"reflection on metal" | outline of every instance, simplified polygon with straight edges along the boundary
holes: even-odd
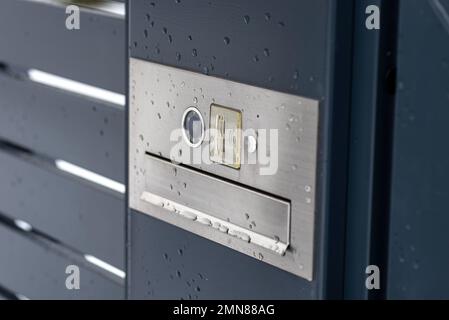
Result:
[[[314,238],[319,106],[318,101],[255,87],[131,58],[130,63],[129,201],[132,208],[209,239],[309,280],[313,279]],[[187,143],[180,132],[184,111],[192,106],[201,114],[206,132],[202,144],[195,148]]]

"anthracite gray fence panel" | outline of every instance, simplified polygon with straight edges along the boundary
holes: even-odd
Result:
[[[400,299],[435,298],[449,298],[449,283],[448,279],[449,261],[448,249],[449,203],[449,169],[448,125],[449,113],[449,22],[447,18],[449,14],[449,1],[401,0],[400,5],[400,15],[398,55],[398,81],[397,104],[395,112],[394,145],[392,180],[392,194],[390,219],[390,246],[388,270],[388,298]]]
[[[11,218],[25,221],[29,223],[35,228],[78,250],[95,256],[119,268],[124,269],[124,196],[115,192],[75,178],[58,170],[54,165],[17,152],[6,152],[0,148],[0,211]]]
[[[26,70],[35,69],[125,95],[125,75],[126,35],[125,16],[92,9],[81,9],[81,30],[66,30],[66,4],[50,4],[39,1],[15,0],[1,0],[0,7],[0,146],[0,217],[23,220],[28,223],[45,238],[52,239],[61,250],[49,248],[36,238],[5,226],[4,221],[0,219],[0,287],[3,295],[8,292],[22,294],[31,298],[82,299],[89,298],[125,298],[124,280],[119,281],[109,272],[103,271],[82,259],[84,254],[89,254],[125,271],[125,195],[56,169],[54,160],[60,159],[125,184],[125,107],[33,82],[26,77]],[[70,264],[79,264],[81,271],[81,291],[72,291],[65,289],[65,267]],[[60,250],[74,253],[62,256]]]
[[[81,30],[70,31],[65,28],[65,6],[57,6],[22,0],[2,0],[0,7],[0,61],[22,66],[38,69],[121,93],[125,92],[125,67],[124,62],[126,50],[125,39],[125,18],[96,13],[85,10],[81,15]]]
[[[79,260],[63,254],[28,236],[12,230],[0,224],[0,259],[1,263],[0,274],[0,283],[8,289],[32,299],[123,299],[124,293],[122,285],[117,281],[110,279],[98,272],[81,265]],[[80,290],[67,290],[65,283],[67,275],[65,271],[68,265],[78,265],[80,269]]]
[[[64,160],[121,182],[125,180],[124,176],[125,124],[123,107],[97,101],[25,80],[19,80],[0,75],[0,109],[1,113],[0,122],[0,134],[1,138],[50,157]]]

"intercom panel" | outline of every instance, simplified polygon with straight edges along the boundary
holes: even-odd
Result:
[[[319,111],[319,101],[256,87],[137,59],[130,58],[129,129],[129,200],[131,208],[199,235],[309,280],[313,279],[313,267]]]

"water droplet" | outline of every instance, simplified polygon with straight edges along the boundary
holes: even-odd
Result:
[[[195,57],[197,57],[198,54],[197,49],[193,49],[192,51],[192,55]]]
[[[304,188],[306,192],[309,192],[307,193],[311,192],[311,187],[307,185],[308,186],[304,186],[306,187]]]
[[[261,252],[260,254],[259,252],[258,257],[260,261],[261,259],[261,262],[264,258],[264,257]]]
[[[198,103],[198,99],[199,98],[195,97],[194,96],[193,101],[196,105]]]
[[[178,278],[181,278],[182,275],[180,271],[178,270],[176,273]]]
[[[245,218],[248,220],[250,217],[248,213],[245,213]]]
[[[266,21],[270,21],[271,19],[271,14],[269,13],[265,13],[265,19]]]
[[[189,41],[192,41],[193,39],[191,35],[189,35],[188,38]]]
[[[168,39],[169,43],[172,43],[173,41],[173,39],[171,35],[168,35]]]
[[[183,82],[185,81],[181,82],[180,86],[182,89],[185,85],[185,82]]]
[[[162,117],[160,113],[157,114],[157,115],[159,119],[160,121]]]
[[[264,50],[264,54],[267,58],[268,57],[270,56],[270,52],[268,48],[265,48]]]
[[[293,165],[292,168],[293,171],[296,171],[298,167],[297,165]]]
[[[181,257],[183,255],[183,251],[184,250],[180,249],[179,248],[178,253]]]
[[[144,140],[144,136],[141,134],[140,133],[139,137],[142,142]]]
[[[253,58],[254,63],[255,62],[258,62],[259,60],[259,58],[256,54]]]
[[[284,27],[285,25],[286,24],[282,21],[279,21],[278,24],[279,26]]]
[[[228,45],[230,44],[230,38],[228,37],[224,37],[224,42],[227,46]]]
[[[290,124],[286,124],[286,129],[288,132],[291,128]]]
[[[148,30],[145,29],[144,32],[144,37],[147,38],[148,38],[149,34]]]
[[[244,20],[245,24],[249,24],[250,20],[250,19],[249,15],[245,15],[244,18]]]
[[[300,79],[299,78],[299,71],[297,70],[295,70],[293,75],[293,79],[296,80]]]
[[[176,60],[179,61],[181,60],[181,55],[178,51],[176,54]]]
[[[165,27],[162,29],[164,34],[167,34],[168,31],[166,27]]]

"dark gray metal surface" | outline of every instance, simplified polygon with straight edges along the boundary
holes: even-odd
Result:
[[[435,298],[449,298],[449,283],[448,279],[449,261],[448,249],[449,245],[448,231],[449,221],[449,172],[448,167],[449,159],[448,136],[449,99],[449,1],[445,0],[402,0],[400,6],[397,107],[395,112],[394,143],[390,232],[390,248],[388,268],[388,298],[398,299]]]
[[[75,178],[58,170],[52,163],[48,163],[31,156],[5,150],[0,148],[0,211],[14,219],[19,219],[27,222],[37,229],[82,252],[93,255],[119,268],[124,269],[124,232],[125,212],[124,196],[84,181]]]
[[[124,270],[124,239],[125,205],[124,196],[57,170],[52,160],[61,159],[120,182],[125,183],[125,108],[31,82],[24,76],[26,69],[36,69],[120,93],[125,93],[125,72],[126,34],[125,17],[98,10],[81,9],[81,30],[70,31],[65,28],[65,4],[55,5],[37,1],[15,0],[3,0],[0,4],[0,139],[19,148],[14,151],[14,147],[0,150],[0,214],[10,218],[24,220],[32,224],[46,238],[54,239],[62,250],[77,252],[76,259],[49,248],[33,237],[24,237],[4,227],[4,222],[0,220],[0,286],[32,298],[108,298],[119,299],[124,297],[123,281],[111,281],[111,273],[94,270],[79,259],[84,254],[89,254]],[[81,280],[83,291],[70,291],[65,288],[65,266],[71,262],[82,262]],[[32,151],[27,155],[20,151],[20,147]],[[20,78],[11,77],[16,72],[21,74]]]
[[[0,224],[0,259],[1,263],[0,274],[0,283],[7,288],[11,288],[30,299],[122,299],[124,295],[123,285],[109,279],[80,263],[80,260],[62,254],[46,246],[35,239]],[[65,283],[67,275],[65,272],[68,265],[77,265],[80,269],[80,290],[67,290]]]
[[[339,297],[342,293],[343,242],[342,237],[345,197],[347,110],[349,98],[351,28],[352,24],[352,1],[250,1],[213,1],[177,2],[132,0],[130,4],[130,34],[131,56],[245,83],[320,100],[322,110],[320,140],[316,231],[315,280],[310,283],[179,229],[132,211],[130,218],[128,286],[130,298],[299,298]]]
[[[356,2],[353,47],[353,75],[350,135],[350,145],[348,189],[345,266],[345,298],[356,299],[382,298],[384,291],[366,289],[365,282],[367,276],[365,272],[367,265],[383,265],[387,254],[386,241],[386,231],[388,227],[388,215],[392,133],[391,128],[394,106],[394,100],[397,18],[397,2],[389,0],[361,0]],[[366,15],[365,10],[370,5],[378,5],[382,13],[381,26],[380,30],[368,30],[365,26]],[[381,276],[381,288],[386,286],[386,277]]]
[[[131,299],[245,299],[313,299],[317,294],[307,281],[263,263],[233,250],[151,217],[132,211],[131,256],[132,261],[130,273],[131,286],[128,288]]]
[[[124,178],[125,127],[124,108],[90,99],[49,87],[24,80],[19,80],[0,74],[0,113],[0,139],[4,139],[53,158],[66,160],[95,172],[123,182]]]
[[[123,62],[125,58],[125,22],[124,18],[95,13],[87,10],[81,13],[81,30],[71,31],[66,29],[65,24],[66,15],[64,6],[57,6],[22,0],[2,0],[0,6],[0,61],[25,67],[31,67],[114,91],[124,93],[125,83],[125,66]]]
[[[198,0],[193,2],[185,1],[156,1],[132,0],[130,10],[130,38],[131,52],[133,57],[174,66],[271,89],[298,94],[307,97],[321,98],[325,95],[324,81],[326,76],[324,67],[326,60],[326,40],[325,36],[329,26],[329,1],[323,0],[307,1],[275,0],[263,1],[252,0],[240,1],[216,1]]]

